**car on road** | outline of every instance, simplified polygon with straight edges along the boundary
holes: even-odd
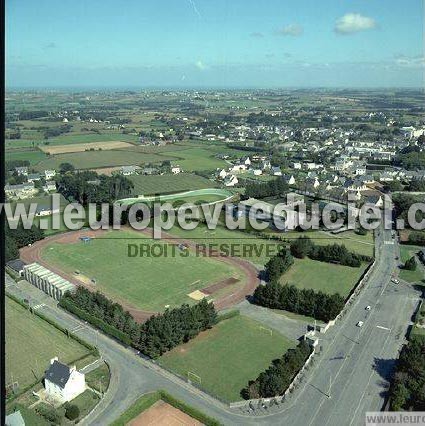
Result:
[[[393,278],[392,277],[391,282],[395,284],[399,284],[400,282],[397,278]]]
[[[356,325],[358,327],[362,327],[364,323],[363,321],[358,321]]]
[[[371,310],[371,306],[369,304],[368,307],[367,305],[365,309],[369,311]]]

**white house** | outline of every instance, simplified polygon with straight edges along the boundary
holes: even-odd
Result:
[[[22,167],[15,167],[15,170],[20,177],[22,175],[27,176],[28,174],[28,167],[24,167],[26,166]]]
[[[218,177],[222,179],[225,179],[228,174],[226,170],[224,169],[223,169],[218,173]]]
[[[252,169],[250,170],[255,176],[259,176],[262,175],[262,170],[260,169]]]
[[[231,172],[236,172],[236,173],[240,172],[245,171],[247,170],[247,166],[244,164],[234,164],[236,165],[232,165],[232,167],[230,169]]]
[[[178,166],[174,166],[171,168],[171,172],[174,174],[177,174],[181,173],[181,168]]]
[[[234,175],[230,175],[225,179],[224,184],[227,187],[232,187],[238,184],[238,180],[236,176]]]
[[[56,171],[54,170],[44,170],[45,178],[48,182],[49,181],[54,177],[55,177],[56,173]]]
[[[45,192],[49,192],[56,191],[56,182],[54,181],[47,181],[43,187],[43,189]]]
[[[121,174],[124,176],[129,176],[135,174],[140,168],[139,166],[135,166],[129,165],[131,166],[122,166],[120,170]]]
[[[272,167],[271,170],[271,174],[275,176],[282,176],[282,173],[280,167]]]
[[[271,169],[271,164],[269,160],[264,160],[262,164],[262,169],[264,170]]]
[[[302,168],[302,164],[299,162],[296,162],[292,163],[293,168],[296,169],[300,169]]]
[[[70,367],[58,361],[58,356],[50,360],[50,365],[45,374],[45,385],[46,395],[50,398],[62,402],[62,403],[70,401],[85,391],[86,387],[85,382],[85,375],[76,370],[75,366]]]
[[[251,165],[251,161],[249,157],[244,157],[241,159],[241,163],[247,165],[245,166],[249,166]]]

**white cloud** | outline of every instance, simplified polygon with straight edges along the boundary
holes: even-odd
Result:
[[[195,65],[198,69],[202,71],[207,69],[207,66],[200,60],[198,60],[195,64]]]
[[[377,25],[375,20],[373,18],[367,17],[357,13],[348,13],[343,16],[337,20],[334,29],[336,33],[343,34],[351,34],[376,28]]]
[[[295,36],[293,37],[299,36],[303,34],[303,28],[301,25],[297,24],[290,24],[277,31],[278,35],[287,36]]]
[[[424,69],[425,67],[425,57],[421,55],[412,57],[408,57],[403,55],[400,55],[400,56],[396,58],[396,64],[401,67],[412,68],[420,68]]]

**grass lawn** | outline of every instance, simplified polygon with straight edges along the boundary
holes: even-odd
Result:
[[[200,224],[193,230],[185,230],[175,225],[168,233],[176,236],[194,240],[198,244],[205,244],[215,250],[219,250],[221,246],[228,245],[234,252],[235,256],[243,258],[261,267],[269,260],[269,258],[277,253],[279,244],[283,244],[275,240],[268,240],[235,230],[230,230],[222,226],[217,226],[215,230],[210,230],[204,225]]]
[[[374,252],[374,245],[373,234],[370,232],[364,236],[356,234],[352,231],[348,231],[337,234],[333,234],[319,230],[312,231],[300,232],[294,231],[290,231],[278,234],[283,238],[290,240],[296,239],[302,236],[309,237],[315,244],[319,245],[340,244],[340,245],[344,244],[348,250],[361,254],[369,256],[373,256]]]
[[[136,176],[130,176],[129,178],[134,184],[134,189],[133,191],[135,195],[149,195],[157,193],[164,193],[179,192],[197,189],[210,188],[215,187],[216,183],[197,175],[182,173],[177,175],[160,175],[144,176],[140,175]]]
[[[424,278],[424,274],[420,264],[419,266],[419,262],[417,259],[417,265],[416,270],[412,271],[403,269],[400,269],[400,275],[399,273],[400,278],[408,282],[421,282]],[[418,246],[409,245],[400,245],[401,260],[403,264],[422,248]]]
[[[100,398],[97,394],[90,390],[87,390],[72,400],[70,403],[79,406],[80,414],[79,418],[81,419],[85,417],[97,404],[100,400]]]
[[[90,387],[102,393],[106,392],[109,385],[110,377],[110,372],[108,367],[106,363],[104,363],[94,370],[90,372],[85,375],[86,384]]]
[[[214,170],[220,168],[228,167],[229,165],[223,160],[216,158],[214,152],[204,148],[198,147],[190,148],[186,150],[182,150],[175,153],[170,152],[166,153],[174,156],[172,163],[177,164],[185,171],[208,170]]]
[[[158,362],[186,379],[189,371],[201,377],[201,386],[209,392],[227,401],[241,400],[240,392],[247,384],[249,380],[253,380],[270,365],[271,361],[282,356],[289,348],[294,347],[296,342],[292,342],[274,330],[272,335],[266,330],[261,328],[261,324],[244,316],[238,316],[220,322],[210,330],[204,332],[189,342],[176,348],[165,354],[159,360]],[[192,382],[197,381],[196,377],[192,375]]]
[[[51,358],[58,356],[60,361],[67,363],[71,363],[75,360],[89,353],[89,350],[64,334],[47,322],[34,315],[14,301],[6,297],[6,373],[6,384],[12,381],[18,381],[20,390],[43,377],[44,372],[48,366]]]
[[[280,282],[283,284],[292,284],[299,288],[306,288],[311,289],[329,294],[339,293],[342,297],[347,297],[351,290],[355,285],[368,265],[364,263],[358,268],[327,263],[304,258],[305,259],[294,259],[294,263],[286,273],[282,275]]]
[[[240,285],[244,282],[244,277],[241,272],[232,266],[210,258],[198,257],[193,253],[182,253],[174,246],[160,240],[153,240],[138,232],[128,230],[126,231],[111,231],[95,239],[89,244],[76,243],[72,244],[66,244],[54,243],[50,246],[45,248],[42,255],[45,260],[62,268],[65,272],[74,273],[76,269],[80,271],[79,277],[96,278],[98,289],[118,301],[126,301],[139,308],[149,310],[163,310],[166,304],[173,307],[194,301],[186,295],[192,292],[203,288],[210,284],[232,277],[241,279]],[[134,257],[128,257],[128,244],[141,245],[154,255],[146,255]],[[151,246],[155,247],[155,252],[150,251]]]

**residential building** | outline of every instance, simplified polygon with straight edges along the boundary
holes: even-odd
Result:
[[[72,400],[85,391],[86,387],[84,374],[77,371],[75,366],[69,367],[65,364],[59,362],[58,357],[51,359],[49,368],[46,370],[44,383],[46,392],[46,396],[50,399],[64,403]]]

